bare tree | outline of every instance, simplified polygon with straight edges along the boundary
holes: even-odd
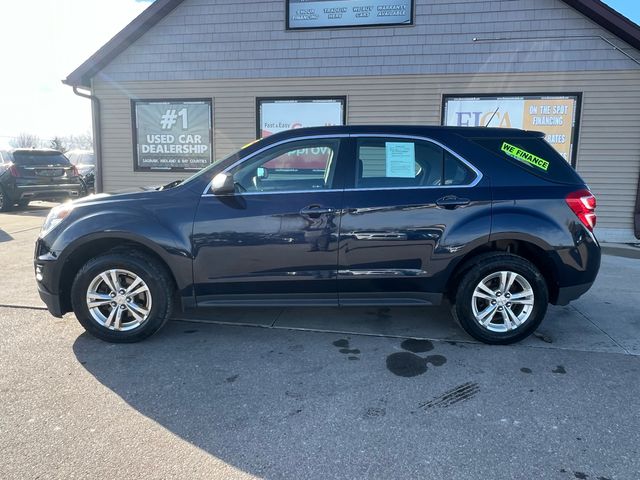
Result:
[[[41,142],[40,138],[36,135],[24,132],[22,132],[8,142],[14,148],[29,148],[33,147],[35,148],[40,146]]]
[[[77,135],[69,135],[62,138],[64,142],[69,149],[93,150],[93,141],[91,133],[87,132],[86,133]]]
[[[50,147],[55,150],[57,150],[63,153],[67,152],[68,150],[67,144],[63,138],[56,136],[50,140]]]

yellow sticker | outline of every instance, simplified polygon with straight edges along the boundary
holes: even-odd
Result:
[[[526,162],[547,172],[549,166],[549,162],[539,157],[519,148],[508,143],[504,142],[502,145],[501,150],[510,156],[518,160]]]

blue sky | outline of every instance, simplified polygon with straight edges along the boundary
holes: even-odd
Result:
[[[640,24],[640,0],[605,0],[604,2],[621,13],[623,14],[636,23]]]

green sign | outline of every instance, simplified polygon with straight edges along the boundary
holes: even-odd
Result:
[[[508,143],[504,142],[502,145],[501,150],[510,156],[518,160],[523,161],[541,169],[547,171],[549,166],[549,162],[539,157],[519,148]]]

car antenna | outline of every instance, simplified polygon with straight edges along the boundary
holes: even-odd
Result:
[[[488,127],[490,123],[493,119],[497,113],[500,107],[498,106],[494,112],[493,113],[491,117],[488,121],[484,127]]]

